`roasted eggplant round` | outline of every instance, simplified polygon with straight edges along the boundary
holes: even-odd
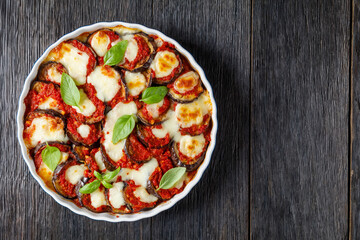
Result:
[[[109,205],[114,213],[131,213],[131,211],[124,199],[124,191],[123,191],[125,186],[124,182],[119,181],[121,182],[115,182],[111,185],[114,187],[105,190],[105,194],[108,205]]]
[[[186,103],[194,101],[195,99],[199,97],[204,90],[201,83],[199,75],[195,72],[193,71],[189,71],[181,74],[172,84],[167,87],[169,87],[169,91],[168,93],[171,98],[175,101],[181,103]]]
[[[146,146],[152,148],[161,148],[167,146],[170,142],[171,139],[169,133],[168,133],[163,129],[161,125],[152,126],[148,126],[138,123],[136,127],[136,132],[139,140]]]
[[[137,33],[133,34],[128,34],[121,36],[121,40],[128,40],[128,45],[124,57],[123,61],[119,63],[119,67],[123,68],[130,71],[141,71],[144,69],[148,68],[155,54],[156,50],[156,46],[153,39],[144,33]]]
[[[71,142],[72,142],[76,145],[82,145],[92,148],[90,147],[95,147],[95,146],[101,135],[101,127],[100,123],[90,124],[84,124],[75,119],[70,117],[67,121],[67,134]]]
[[[67,73],[66,69],[65,68],[61,63],[55,62],[50,61],[45,63],[40,66],[38,74],[37,79],[43,81],[47,81],[60,85],[62,73]]]
[[[127,182],[127,184],[124,189],[124,199],[127,204],[131,207],[134,212],[137,212],[143,210],[149,209],[155,207],[158,201],[158,198],[148,193],[145,187],[141,186],[135,185],[133,181],[132,180]]]
[[[136,136],[137,135],[133,132],[126,140],[125,147],[125,152],[130,159],[132,161],[136,163],[142,163],[150,161],[152,158],[151,152],[147,150],[147,148],[140,142]]]
[[[88,43],[99,57],[104,57],[107,51],[111,48],[115,41],[119,40],[120,37],[119,37],[117,33],[109,29],[102,29],[94,32],[89,36],[87,41]]]
[[[84,207],[93,212],[97,212],[98,213],[103,212],[107,212],[111,211],[111,207],[107,205],[107,203],[105,193],[105,189],[102,185],[96,190],[92,193],[88,194],[83,194],[79,192],[80,188],[84,186],[86,184],[91,182],[95,180],[95,178],[92,178],[88,179],[84,179],[80,181],[79,182],[76,187],[76,191],[79,201],[80,205]]]
[[[146,125],[152,125],[159,124],[166,120],[167,118],[167,113],[170,108],[171,104],[170,100],[166,95],[165,98],[161,101],[157,103],[152,104],[148,104],[144,103],[141,108],[138,112],[137,115],[140,121]]]
[[[87,168],[84,164],[80,163],[76,160],[75,156],[70,156],[68,160],[58,165],[55,170],[53,174],[52,182],[55,189],[60,195],[64,197],[69,199],[73,199],[77,196],[75,188],[79,181],[84,177],[84,173]]]
[[[149,70],[145,70],[147,71],[139,72],[123,71],[124,77],[124,82],[126,85],[127,95],[129,100],[136,98],[148,87],[151,85],[151,75]]]
[[[181,137],[179,142],[174,141],[170,149],[171,153],[171,159],[174,165],[180,167],[186,167],[187,171],[192,171],[199,167],[204,159],[208,142],[207,142],[202,133],[201,135],[195,136],[186,135]]]

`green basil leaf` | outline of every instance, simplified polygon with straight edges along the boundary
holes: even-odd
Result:
[[[184,175],[186,172],[186,168],[184,167],[176,167],[167,171],[162,177],[158,187],[157,190],[162,189],[169,189],[173,187]]]
[[[95,171],[94,170],[94,174],[97,179],[102,180],[103,180],[103,177],[102,176],[99,172]]]
[[[119,64],[123,59],[126,49],[128,45],[128,41],[126,40],[124,40],[119,42],[110,48],[107,52],[104,57],[104,65],[114,66],[115,65]]]
[[[103,175],[103,179],[106,181],[110,181],[111,180],[119,173],[120,169],[120,167],[115,170],[111,172],[109,172]]]
[[[48,166],[51,171],[54,171],[61,159],[61,154],[60,150],[56,147],[50,146],[47,144],[46,148],[41,152],[42,161]]]
[[[61,93],[61,96],[64,102],[69,105],[78,107],[80,109],[79,105],[80,99],[80,93],[73,79],[67,74],[62,72],[60,89]]]
[[[157,103],[164,99],[164,98],[168,91],[168,88],[164,86],[160,86],[158,87],[150,87],[145,90],[142,94],[142,99],[139,101],[142,101],[147,104],[150,104]]]
[[[89,194],[97,190],[100,186],[100,180],[94,180],[94,181],[85,185],[79,189],[79,192],[83,194]]]
[[[123,116],[119,118],[116,122],[114,126],[112,139],[112,143],[115,144],[119,142],[120,140],[124,139],[131,133],[135,126],[135,117],[132,115],[123,115]]]
[[[109,183],[103,180],[102,182],[101,180],[102,185],[106,188],[108,188],[108,189],[113,187],[112,184]]]

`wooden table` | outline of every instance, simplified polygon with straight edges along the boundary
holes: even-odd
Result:
[[[73,1],[45,0],[20,1],[0,0],[0,96],[1,100],[0,129],[1,134],[0,175],[0,239],[209,239],[360,239],[360,36],[360,0],[285,1],[267,0],[168,1],[102,0]],[[80,216],[61,206],[45,193],[31,176],[22,158],[16,136],[16,119],[17,103],[24,81],[32,66],[48,46],[63,35],[81,26],[103,21],[116,20],[138,23],[156,29],[175,39],[191,53],[203,68],[213,88],[218,108],[219,128],[216,147],[209,167],[201,181],[188,196],[171,209],[152,218],[130,223],[111,223],[96,221]]]

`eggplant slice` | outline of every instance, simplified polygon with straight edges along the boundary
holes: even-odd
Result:
[[[168,112],[170,108],[172,103],[169,98],[169,97],[165,96],[165,97],[161,102],[153,104],[143,104],[142,108],[138,111],[137,115],[140,121],[144,124],[149,126],[151,125],[155,125],[160,124],[166,120],[168,118],[167,113]]]
[[[108,205],[109,205],[114,213],[120,213],[124,214],[131,213],[131,208],[129,208],[127,203],[125,202],[124,195],[124,188],[126,184],[123,182],[115,182],[111,184],[113,185],[113,187],[105,190],[105,194]]]
[[[124,188],[124,199],[127,204],[134,211],[132,212],[137,212],[155,207],[159,199],[151,194],[148,193],[145,187],[139,186],[133,184],[132,181],[129,181]]]
[[[181,74],[174,82],[169,89],[168,95],[175,101],[181,103],[188,103],[193,101],[196,99],[203,93],[204,89],[202,86],[202,83],[199,76],[196,72],[192,71],[188,71],[188,72]]]
[[[62,64],[57,62],[50,61],[45,63],[44,63],[40,66],[38,74],[37,79],[43,81],[48,81],[58,85],[60,86],[62,73],[67,73],[66,69],[65,68]]]
[[[147,147],[154,148],[161,148],[166,146],[169,145],[171,138],[170,140],[169,134],[166,134],[164,138],[159,138],[154,135],[153,130],[158,128],[155,126],[147,126],[143,124],[139,123],[138,123],[136,128],[136,132],[139,140]]]
[[[107,203],[105,193],[105,189],[101,184],[100,186],[97,190],[92,193],[88,194],[83,194],[79,192],[79,189],[85,185],[85,184],[89,183],[94,179],[83,179],[77,184],[75,190],[77,194],[78,199],[81,205],[82,206],[93,212],[99,213],[104,212],[109,212],[111,211],[111,207],[107,205]]]
[[[204,159],[206,154],[207,144],[208,144],[203,135],[193,137],[193,136],[186,135],[181,137],[180,142],[176,142],[174,141],[170,149],[171,155],[171,159],[174,165],[178,167],[186,167],[186,170],[189,172],[194,170],[200,166]],[[182,153],[179,148],[183,148],[184,151],[189,151],[186,153]]]
[[[133,98],[137,97],[148,87],[150,87],[152,80],[151,82],[151,77],[150,70],[145,70],[147,71],[139,72],[123,71],[124,77],[124,84],[125,82],[128,97],[133,97]]]
[[[166,85],[173,82],[178,76],[181,72],[183,68],[182,61],[178,52],[175,49],[168,48],[157,51],[157,52],[153,61],[150,67],[151,68],[152,78],[153,83],[160,85]]]
[[[83,124],[75,119],[73,118],[68,118],[67,125],[67,134],[71,142],[75,144],[76,145],[83,145],[90,148],[97,147],[95,146],[99,144],[96,142],[100,139],[101,133],[101,127],[100,123],[90,124]]]
[[[102,29],[92,33],[88,38],[87,41],[88,43],[99,57],[104,57],[106,53],[111,47],[113,42],[117,41],[120,38],[117,33],[109,29]]]
[[[144,33],[136,33],[134,34],[128,34],[121,36],[121,40],[128,40],[128,44],[127,49],[125,52],[124,59],[118,66],[126,70],[135,72],[140,71],[147,69],[150,65],[153,59],[156,52],[156,46],[154,41],[151,37]],[[134,54],[134,50],[136,50],[136,54]]]
[[[79,163],[74,156],[73,156],[66,161],[62,163],[57,166],[54,172],[52,180],[53,185],[57,193],[64,197],[69,199],[73,199],[77,196],[75,188],[79,181],[84,178],[84,173],[87,168],[84,164]]]
[[[24,123],[24,127],[23,136],[25,144],[27,148],[31,149],[35,147],[39,144],[51,141],[57,141],[67,143],[69,138],[66,135],[66,121],[64,117],[60,114],[52,110],[35,110],[27,115]]]
[[[147,162],[151,160],[152,159],[152,155],[140,141],[139,141],[134,132],[126,139],[125,148],[125,152],[130,159],[132,161],[139,164]]]

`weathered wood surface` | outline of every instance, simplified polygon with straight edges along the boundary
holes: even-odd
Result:
[[[108,0],[79,2],[60,0],[19,1],[3,0],[0,4],[0,110],[0,141],[2,152],[0,156],[0,230],[0,239],[239,239],[360,239],[360,157],[360,117],[360,32],[360,0],[308,1],[231,0],[227,1],[162,1]],[[211,162],[202,179],[189,195],[172,208],[152,218],[130,223],[111,223],[96,221],[75,214],[58,204],[44,192],[31,176],[21,156],[16,137],[16,120],[17,102],[25,79],[33,64],[47,47],[63,35],[81,26],[103,21],[116,20],[138,23],[158,30],[175,39],[190,52],[203,68],[213,88],[218,107],[219,128],[216,147]]]
[[[239,2],[235,0],[226,2],[218,1],[183,1],[179,2],[155,1],[100,1],[90,0],[85,2],[65,1],[20,1],[2,0],[0,4],[0,43],[1,113],[0,117],[1,143],[0,192],[5,193],[0,195],[0,239],[30,238],[35,239],[204,239],[248,239],[249,218],[249,142],[250,26],[250,0]],[[58,204],[44,192],[31,176],[21,156],[16,137],[16,122],[17,100],[21,92],[23,83],[33,64],[46,48],[63,35],[81,26],[101,21],[114,21],[116,20],[138,23],[160,30],[176,40],[192,53],[194,57],[203,68],[213,87],[219,110],[220,125],[217,144],[211,163],[202,180],[191,192],[188,196],[171,209],[152,218],[132,223],[110,223],[92,220],[75,214]]]

